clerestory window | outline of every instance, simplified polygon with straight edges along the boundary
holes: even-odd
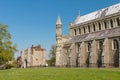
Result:
[[[76,30],[75,28],[74,31],[74,35],[77,35]]]
[[[88,32],[90,32],[90,25],[88,25]]]
[[[117,20],[117,25],[120,26],[120,19],[118,17]]]
[[[110,21],[111,27],[113,27],[113,22],[111,18]]]
[[[99,30],[101,30],[101,25],[99,21],[98,26],[99,24]]]
[[[93,24],[93,28],[94,32],[96,31],[95,24]]]
[[[81,29],[79,27],[79,34],[81,34]]]
[[[107,29],[107,25],[106,21],[104,21],[104,25],[105,29]]]
[[[84,32],[85,34],[85,27],[83,27]]]

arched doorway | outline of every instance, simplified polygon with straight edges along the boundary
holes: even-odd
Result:
[[[114,39],[114,44],[113,42],[114,46],[114,51],[115,49],[114,56],[114,62],[113,66],[115,67],[119,67],[119,43],[117,39]]]

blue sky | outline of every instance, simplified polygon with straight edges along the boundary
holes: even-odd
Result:
[[[52,44],[55,44],[55,40],[56,40],[55,36],[56,30],[55,32],[56,27],[55,25],[57,18],[58,15],[62,16],[61,17],[62,22],[63,26],[63,34],[67,34],[68,32],[68,25],[70,22],[74,22],[78,14],[79,9],[80,10],[80,14],[81,16],[97,10],[107,7],[120,2],[120,0],[0,0],[0,23],[8,25],[9,30],[12,35],[12,41],[16,44],[18,45],[18,50],[27,49],[25,48],[31,47],[32,43],[34,45],[40,44],[41,46],[47,50],[47,55],[49,52],[50,48]],[[18,52],[14,55],[17,56],[19,55],[19,52]]]

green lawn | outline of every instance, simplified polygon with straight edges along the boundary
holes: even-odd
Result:
[[[26,69],[14,69],[4,70],[0,70],[0,80],[120,80],[120,69],[100,69],[94,68],[96,69],[90,68],[28,68]]]

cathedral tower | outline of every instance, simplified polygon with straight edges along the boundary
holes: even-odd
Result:
[[[56,66],[61,66],[61,57],[62,43],[62,25],[61,20],[59,15],[56,23]]]

